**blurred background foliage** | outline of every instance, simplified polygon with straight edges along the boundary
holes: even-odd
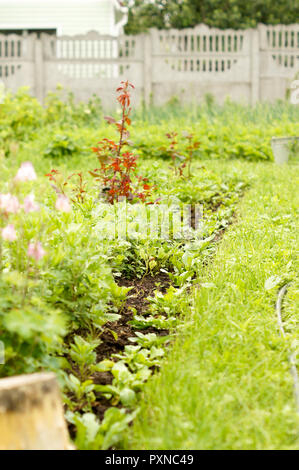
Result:
[[[297,23],[299,16],[299,0],[252,0],[248,2],[241,0],[135,0],[134,2],[127,0],[125,2],[129,7],[129,18],[125,30],[126,34],[136,34],[144,32],[153,27],[160,29],[171,28],[175,28],[179,29],[193,27],[200,23],[204,23],[211,27],[216,27],[222,29],[230,28],[237,29],[244,29],[254,27],[259,23],[270,24],[286,24]]]

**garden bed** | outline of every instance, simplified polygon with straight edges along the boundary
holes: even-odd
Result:
[[[233,394],[234,419],[250,420],[250,437],[254,420],[235,399],[239,391],[229,366],[231,360],[234,368],[255,369],[254,361],[244,353],[241,364],[231,352],[238,335],[230,326],[240,322],[239,332],[255,322],[251,318],[255,307],[263,315],[267,306],[259,296],[256,306],[250,301],[255,278],[263,268],[263,244],[274,232],[271,223],[268,234],[262,227],[272,216],[274,225],[286,222],[286,229],[292,233],[291,190],[288,185],[295,169],[271,169],[271,162],[250,164],[246,160],[271,160],[271,150],[254,112],[228,104],[214,113],[202,107],[199,127],[193,111],[182,118],[167,119],[161,125],[159,113],[149,113],[147,124],[140,121],[132,132],[133,149],[117,162],[119,145],[112,142],[116,131],[103,126],[93,104],[82,105],[65,106],[53,95],[51,105],[43,109],[23,91],[17,98],[7,97],[0,111],[1,219],[0,334],[5,348],[5,364],[0,364],[0,375],[4,377],[39,371],[54,371],[60,382],[66,414],[72,436],[80,449],[99,449],[131,447],[155,448],[228,447],[234,441],[235,447],[244,447],[248,435],[245,431],[239,443],[236,431],[230,430],[232,438],[225,427],[232,417],[223,410],[228,396]],[[172,225],[167,237],[149,231],[144,221],[136,225],[139,209],[144,207],[146,215],[160,208],[174,207]],[[131,192],[125,186],[110,185],[111,175],[120,174],[121,165],[135,167],[138,151],[143,157],[138,160],[138,173],[133,172]],[[117,210],[128,215],[128,235],[109,237]],[[187,205],[191,209],[187,232],[175,237],[173,220]],[[297,132],[296,113],[285,105],[290,121],[276,121],[281,128]],[[281,355],[277,355],[278,387],[286,391],[285,408],[292,397],[283,381]],[[282,261],[291,251],[286,232],[282,232],[287,248],[277,251],[275,262],[282,268]],[[280,446],[294,443],[283,424],[281,441],[274,435],[272,442]],[[291,414],[276,403],[273,429],[279,428],[278,415],[284,412],[295,430]],[[103,141],[114,157],[100,172]],[[246,245],[252,259],[257,256],[260,268],[257,275],[241,248]],[[254,398],[266,417],[269,408],[256,393]],[[249,442],[253,448],[268,443],[260,437]],[[268,332],[262,320],[258,323],[264,342]],[[163,422],[162,429],[172,427],[169,438],[161,431],[158,414]],[[124,191],[127,206],[116,198],[118,190]],[[273,129],[265,118],[263,122],[268,137],[273,133]],[[212,422],[216,422],[224,437],[212,432]],[[266,107],[267,114],[275,120],[276,108]],[[244,402],[255,410],[253,400],[245,394]],[[253,229],[260,235],[249,242],[247,238]],[[128,429],[133,421],[133,433],[127,441]],[[246,387],[254,386],[245,372]],[[189,417],[189,402],[197,421]],[[236,272],[229,270],[230,263],[239,266]],[[156,431],[152,441],[151,415]],[[220,379],[227,369],[222,392]],[[233,157],[235,161],[223,162],[221,157]],[[161,397],[161,404],[155,401],[156,389]],[[270,245],[276,247],[277,240],[273,234]],[[33,165],[24,167],[23,162],[31,159]],[[238,287],[226,291],[230,282]],[[176,408],[181,401],[187,411]],[[196,427],[198,422],[203,423],[199,434]],[[270,369],[270,352],[265,359]],[[164,378],[169,390],[162,390]],[[276,388],[265,389],[267,396]],[[109,139],[95,143],[104,135]],[[198,206],[200,218],[194,217]],[[170,393],[174,399],[166,404]],[[252,123],[247,127],[245,116]],[[99,198],[99,177],[102,191]],[[281,190],[273,189],[276,182]],[[243,254],[239,262],[239,248]],[[115,126],[113,118],[107,118]]]

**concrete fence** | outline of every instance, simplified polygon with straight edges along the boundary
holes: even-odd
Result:
[[[121,80],[128,79],[133,82],[136,88],[135,98],[137,102],[144,100],[146,104],[162,105],[174,96],[178,97],[182,102],[196,103],[207,93],[213,94],[218,102],[222,102],[228,96],[237,101],[242,101],[253,104],[259,101],[283,99],[292,82],[299,76],[299,23],[287,26],[282,25],[272,26],[259,25],[256,29],[240,30],[221,30],[200,25],[192,29],[178,30],[160,30],[152,29],[149,33],[136,36],[125,36],[117,37],[100,35],[93,31],[86,35],[53,37],[48,35],[42,35],[39,39],[35,34],[25,36],[9,35],[0,35],[0,78],[7,87],[15,91],[22,86],[29,86],[35,96],[41,100],[59,84],[73,92],[77,100],[88,100],[94,93],[101,97],[104,107],[114,108],[114,90]]]

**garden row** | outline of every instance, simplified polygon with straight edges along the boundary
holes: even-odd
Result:
[[[252,108],[228,101],[222,106],[216,105],[208,95],[202,105],[185,108],[180,107],[175,99],[163,108],[145,109],[141,107],[133,112],[134,126],[131,132],[131,139],[140,156],[168,159],[172,150],[171,144],[173,134],[177,134],[175,149],[178,153],[187,156],[189,144],[188,136],[193,135],[195,141],[201,143],[195,150],[195,155],[202,159],[240,159],[255,161],[273,160],[270,142],[272,137],[299,135],[299,112],[297,107],[288,103],[280,102],[273,104],[259,104]],[[65,162],[71,157],[88,160],[91,147],[101,138],[113,139],[114,131],[105,127],[103,114],[99,100],[95,97],[86,104],[74,102],[71,94],[65,102],[61,98],[66,93],[62,90],[49,94],[46,100],[46,106],[42,107],[37,100],[29,96],[27,91],[22,89],[14,96],[8,93],[0,98],[0,147],[3,155],[14,157],[18,156],[21,160],[32,160],[32,152],[47,157],[50,165]]]

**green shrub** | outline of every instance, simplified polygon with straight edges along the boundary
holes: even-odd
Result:
[[[67,156],[70,156],[80,150],[78,143],[74,139],[67,135],[56,134],[50,142],[44,152],[44,156],[49,157],[56,159]]]

